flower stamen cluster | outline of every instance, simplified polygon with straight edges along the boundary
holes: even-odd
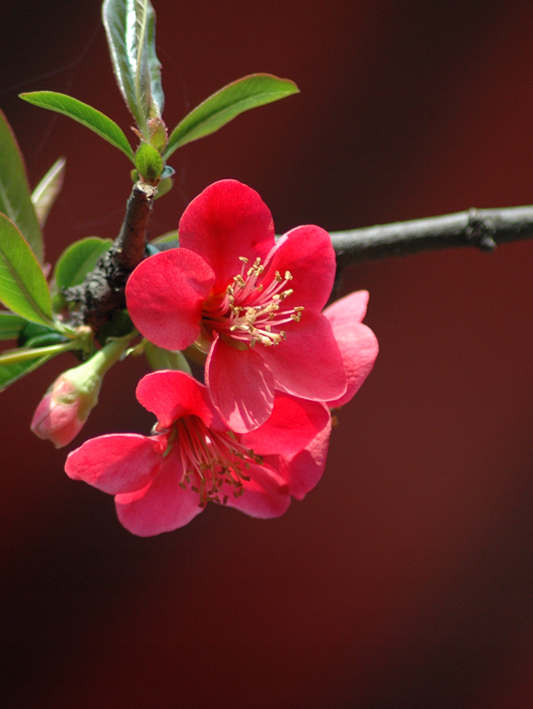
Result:
[[[227,286],[224,296],[213,296],[207,300],[203,307],[202,324],[207,335],[211,340],[214,332],[231,337],[232,340],[254,347],[258,343],[267,347],[278,345],[286,338],[286,332],[280,327],[292,321],[300,322],[305,307],[301,306],[280,310],[282,303],[295,291],[286,287],[293,277],[288,269],[283,276],[276,270],[274,277],[266,289],[261,281],[265,268],[258,256],[246,272],[246,266],[249,261],[247,257],[239,257],[242,264],[241,273],[233,277],[233,282]]]
[[[189,416],[177,420],[174,424],[165,455],[172,449],[174,441],[179,442],[179,452],[183,473],[179,485],[185,490],[189,487],[192,491],[199,494],[200,499],[199,506],[203,508],[210,501],[220,504],[226,505],[230,495],[224,493],[231,492],[236,500],[244,493],[244,483],[250,481],[249,470],[252,463],[261,464],[263,460],[250,449],[240,443],[228,432],[218,432],[209,429],[198,416]],[[224,488],[229,485],[229,490]]]

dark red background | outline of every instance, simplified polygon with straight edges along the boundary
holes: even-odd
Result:
[[[357,265],[346,274],[345,290],[370,289],[369,322],[382,347],[374,372],[354,401],[341,413],[324,478],[314,492],[277,521],[257,521],[230,510],[211,508],[182,530],[147,540],[128,535],[115,520],[112,498],[64,476],[64,453],[33,437],[28,428],[34,408],[50,382],[72,360],[55,361],[1,395],[1,633],[4,707],[210,707],[515,709],[533,707],[533,243],[500,247],[494,255],[460,250]],[[170,127],[211,92],[244,74],[263,70],[296,80],[302,94],[242,116],[221,132],[174,155],[177,181],[173,192],[156,205],[153,235],[175,228],[186,203],[213,180],[232,176],[257,189],[272,209],[278,232],[306,222],[334,230],[463,210],[533,202],[533,4],[518,0],[333,0],[191,1],[157,0],[158,45],[167,97],[165,116]],[[3,0],[0,10],[0,102],[20,140],[33,186],[60,154],[67,157],[67,183],[46,228],[48,258],[53,262],[69,241],[89,235],[116,236],[130,185],[127,159],[81,126],[18,101],[19,90],[49,89],[68,92],[104,111],[125,128],[131,123],[113,82],[97,2]],[[121,430],[148,431],[152,421],[134,401],[133,384],[144,369],[139,361],[126,363],[111,373],[84,435]]]

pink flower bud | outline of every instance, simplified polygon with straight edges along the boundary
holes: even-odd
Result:
[[[76,378],[69,375],[76,370],[70,370],[61,375],[53,384],[41,401],[36,410],[31,425],[31,430],[39,437],[45,440],[50,440],[57,449],[69,444],[81,430],[90,412],[97,402],[101,379],[95,376],[94,387],[84,387],[85,391],[80,391],[77,385]]]
[[[112,339],[86,362],[61,374],[47,392],[36,409],[31,425],[31,430],[39,437],[45,440],[49,440],[58,448],[68,445],[81,430],[91,411],[96,406],[103,377],[110,367],[121,358],[131,338],[131,334],[122,338]]]

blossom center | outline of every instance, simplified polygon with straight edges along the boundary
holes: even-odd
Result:
[[[248,258],[240,257],[242,264],[241,273],[233,277],[232,283],[227,286],[225,293],[212,295],[204,304],[202,322],[204,331],[212,341],[214,331],[232,340],[232,344],[252,347],[259,343],[265,346],[277,345],[287,338],[283,326],[291,322],[300,322],[304,307],[298,306],[292,308],[285,306],[285,300],[293,294],[293,289],[286,287],[293,278],[288,270],[283,276],[277,271],[269,284],[262,283],[265,267],[259,258],[248,268]]]
[[[165,456],[174,448],[181,459],[183,474],[179,485],[185,489],[189,488],[200,495],[200,506],[204,507],[210,501],[220,504],[226,504],[230,494],[237,498],[244,494],[244,483],[251,480],[248,473],[251,464],[262,463],[261,459],[250,449],[241,444],[231,432],[219,432],[209,429],[199,417],[193,415],[176,420],[168,438],[169,443]]]

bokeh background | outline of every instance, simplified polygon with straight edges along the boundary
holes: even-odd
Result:
[[[278,520],[262,521],[212,506],[182,531],[139,540],[119,527],[110,497],[67,478],[63,471],[64,454],[29,433],[32,412],[49,384],[72,360],[56,360],[1,395],[0,631],[2,707],[162,707],[515,709],[533,707],[533,242],[501,246],[493,256],[465,249],[359,264],[345,273],[344,292],[366,287],[371,293],[368,322],[382,346],[375,369],[356,398],[340,414],[325,475],[316,489]],[[261,0],[156,0],[158,49],[167,97],[165,117],[170,127],[215,89],[245,74],[263,70],[297,81],[302,94],[243,115],[218,134],[176,153],[170,163],[177,169],[175,190],[156,204],[151,235],[174,229],[187,202],[217,178],[235,177],[258,190],[272,210],[278,233],[305,222],[337,230],[483,207],[500,207],[533,203],[533,3],[520,0]],[[16,93],[43,88],[66,92],[106,112],[126,129],[131,123],[110,71],[98,0],[2,0],[0,7],[0,106],[10,119],[26,158],[30,182],[34,186],[60,154],[67,158],[67,182],[46,227],[50,263],[73,240],[89,235],[116,236],[130,188],[128,162],[122,155],[81,126],[21,102]],[[135,402],[133,388],[145,365],[132,360],[111,372],[83,436],[113,431],[148,431],[153,421]]]

